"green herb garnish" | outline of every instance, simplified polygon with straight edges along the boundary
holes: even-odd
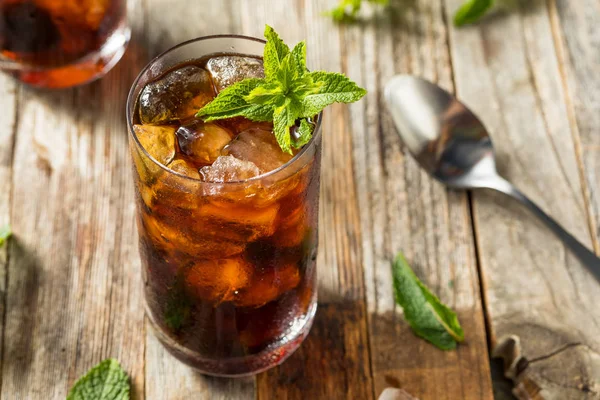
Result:
[[[493,6],[494,0],[470,0],[462,5],[458,10],[454,16],[454,24],[457,26],[461,26],[472,23],[476,22],[486,14],[489,10]]]
[[[226,88],[211,102],[198,111],[196,116],[209,121],[242,116],[254,121],[272,121],[274,125],[274,132],[281,149],[291,154],[293,148],[300,148],[310,140],[315,126],[308,119],[317,115],[327,106],[336,103],[349,103],[357,101],[365,95],[366,91],[358,86],[342,74],[322,71],[309,72],[306,67],[306,46],[304,41],[299,43],[291,50],[271,27],[267,25],[264,33],[266,40],[263,59],[265,74],[265,79],[253,78],[243,80]],[[290,128],[299,123],[297,133],[292,137]]]
[[[338,6],[326,13],[326,15],[330,15],[335,21],[340,22],[352,22],[356,20],[359,12],[361,8],[363,1],[361,0],[341,0]],[[386,6],[389,4],[389,0],[366,0],[371,3],[378,4]]]
[[[90,370],[82,377],[77,381],[68,394],[67,400],[130,400],[130,384],[127,374],[116,360],[112,359],[108,359],[101,362]]]
[[[185,286],[180,277],[177,281],[169,290],[168,297],[164,314],[164,320],[166,325],[175,332],[179,330],[188,319],[190,315],[191,303],[185,291]]]
[[[482,17],[490,10],[494,3],[494,0],[469,0],[459,8],[454,17],[454,25],[461,26],[477,22]],[[351,22],[356,20],[359,12],[364,1],[362,0],[340,0],[339,5],[335,8],[326,13],[332,17],[336,22]],[[388,0],[365,0],[365,1],[386,6],[391,2]]]
[[[403,308],[405,317],[415,334],[430,342],[439,348],[445,350],[456,349],[456,343],[464,341],[464,333],[455,313],[441,302],[416,276],[406,261],[402,253],[398,253],[392,267],[394,289],[397,304]]]
[[[9,225],[5,225],[5,226],[0,227],[0,247],[4,245],[4,244],[7,240],[13,234]]]

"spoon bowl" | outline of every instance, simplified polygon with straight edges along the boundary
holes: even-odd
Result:
[[[485,127],[475,114],[452,95],[431,82],[411,76],[402,75],[394,77],[386,86],[385,95],[388,107],[403,142],[422,167],[436,179],[449,186],[457,188],[485,187],[485,180],[496,175],[493,145]]]
[[[385,87],[385,100],[398,132],[406,146],[422,168],[439,181],[449,187],[463,189],[484,188],[495,189],[516,199],[526,206],[548,226],[571,250],[594,275],[600,281],[600,259],[508,181],[497,174],[494,149],[486,128],[477,116],[451,94],[438,86],[421,78],[407,75],[398,75],[390,80]]]

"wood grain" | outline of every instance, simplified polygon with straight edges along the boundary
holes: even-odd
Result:
[[[597,131],[600,126],[600,81],[597,77],[600,43],[594,33],[600,16],[600,6],[597,2],[588,0],[572,4],[562,0],[550,3],[550,14],[552,19],[558,57],[566,88],[567,106],[573,119],[572,129],[581,173],[585,182],[587,204],[592,213],[590,228],[593,233],[592,237],[597,252],[600,251],[600,138]]]
[[[576,139],[569,118],[547,3],[541,0],[522,3],[518,8],[488,19],[487,23],[463,29],[452,29],[450,41],[458,95],[479,114],[489,129],[497,149],[500,171],[552,215],[582,242],[591,247],[592,243],[588,224],[590,211],[583,194],[588,190],[580,178]],[[551,233],[522,208],[503,196],[487,192],[474,192],[473,204],[479,259],[484,279],[488,313],[491,320],[493,342],[496,337],[509,333],[520,336],[524,355],[532,361],[531,371],[544,389],[543,395],[550,399],[598,398],[594,388],[600,373],[598,331],[600,314],[594,301],[600,294],[600,286],[593,278]],[[450,10],[456,8],[461,1],[446,1]]]
[[[132,73],[123,63],[104,80],[80,89],[49,93],[21,88],[11,184],[12,188],[11,217],[15,235],[10,248],[2,365],[2,398],[52,399],[65,397],[70,385],[93,365],[110,356],[117,358],[133,377],[134,392],[143,398],[143,315],[141,311],[139,264],[134,240],[134,209],[132,201],[132,187],[122,115],[127,90],[133,78]]]
[[[13,147],[15,139],[15,132],[18,108],[18,98],[17,91],[18,86],[7,76],[2,75],[0,78],[0,104],[4,112],[4,118],[0,119],[0,187],[4,188],[0,193],[0,228],[10,222],[11,188],[11,182],[13,158]],[[0,250],[0,368],[2,367],[4,350],[2,345],[5,330],[6,312],[6,287],[8,280],[8,250],[10,243],[6,243]],[[0,388],[2,384],[2,377],[0,373]]]
[[[446,28],[443,22],[444,9],[438,1],[397,2],[389,12],[372,16],[374,20],[366,26],[350,27],[342,30],[347,39],[346,65],[351,76],[358,74],[359,82],[369,89],[366,102],[351,105],[356,180],[362,189],[359,194],[359,206],[361,210],[363,260],[366,278],[371,348],[371,359],[377,396],[387,387],[397,385],[420,399],[488,399],[492,398],[486,338],[468,204],[466,195],[448,192],[423,173],[403,147],[392,123],[384,108],[382,89],[388,79],[399,73],[414,74],[427,77],[452,91],[452,80]],[[443,352],[414,336],[394,303],[390,264],[397,251],[404,252],[421,278],[448,304],[457,310],[467,333],[467,342],[455,352]],[[352,61],[362,59],[363,66]]]

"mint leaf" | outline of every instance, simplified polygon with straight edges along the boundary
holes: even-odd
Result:
[[[330,16],[337,22],[354,22],[356,19],[363,3],[363,0],[341,0],[339,5],[325,14]],[[366,0],[369,2],[374,4],[378,4],[386,6],[389,4],[389,0]]]
[[[274,132],[279,145],[283,151],[292,154],[291,147],[291,141],[290,128],[295,122],[295,117],[290,106],[290,101],[288,98],[285,103],[275,109],[273,122],[274,124]]]
[[[164,319],[167,326],[174,331],[179,331],[189,317],[192,304],[186,294],[185,284],[182,278],[178,277],[175,285],[168,290],[168,298],[166,303],[166,307],[164,315]]]
[[[126,373],[115,359],[108,359],[101,362],[93,368],[76,382],[67,396],[67,400],[126,400],[130,399],[130,388],[129,379]]]
[[[13,234],[9,225],[5,225],[5,226],[0,227],[0,247],[4,245],[4,244],[7,240]]]
[[[280,67],[283,60],[290,52],[289,48],[280,38],[273,28],[266,24],[265,28],[264,35],[267,40],[267,42],[264,49],[263,60],[265,75],[268,79],[275,76]]]
[[[476,22],[487,13],[494,3],[494,0],[469,0],[459,8],[454,17],[454,24],[458,27]],[[355,22],[363,4],[363,0],[340,0],[338,6],[324,14],[332,17],[335,22]],[[389,0],[364,0],[371,3],[385,6],[389,5]]]
[[[256,88],[261,85],[266,83],[264,79],[255,78],[251,78],[236,83],[223,90],[215,99],[199,110],[196,116],[201,117],[207,122],[231,117],[242,116],[255,121],[271,121],[273,118],[273,112],[272,107],[259,104],[249,103],[245,98]]]
[[[327,106],[337,102],[346,103],[356,102],[366,94],[366,90],[358,86],[343,74],[329,72],[317,71],[308,74],[319,88],[316,93],[307,95],[303,98],[302,103],[303,108],[300,117],[311,117],[316,115]]]
[[[350,22],[355,20],[357,15],[360,10],[362,4],[362,0],[341,0],[339,5],[325,14],[330,16],[337,22]]]
[[[300,76],[308,72],[306,66],[306,45],[305,41],[301,41],[292,49],[291,54],[291,58],[294,63],[294,67],[297,71],[299,76]]]
[[[309,142],[312,137],[312,134],[314,130],[314,124],[308,122],[306,118],[301,120],[300,125],[297,131],[297,137],[293,139],[293,148],[300,148]]]
[[[279,104],[285,96],[281,86],[275,83],[266,83],[255,88],[243,99],[249,103],[258,104],[264,105],[265,104]]]
[[[469,0],[460,7],[457,11],[454,16],[454,24],[459,27],[464,25],[473,23],[477,21],[486,14],[489,9],[493,6],[495,0]]]
[[[402,253],[398,253],[392,267],[394,290],[397,304],[403,308],[405,317],[415,334],[430,342],[439,348],[445,350],[450,350],[456,348],[456,343],[464,341],[464,333],[455,313],[441,302],[416,276],[406,261]]]
[[[288,94],[293,93],[294,89],[293,85],[295,80],[300,77],[300,72],[296,68],[296,64],[290,53],[281,61],[280,68],[276,72],[274,79],[281,88],[284,93]]]

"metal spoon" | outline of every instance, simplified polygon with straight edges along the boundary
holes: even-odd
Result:
[[[570,234],[515,187],[497,173],[492,142],[482,122],[464,105],[452,95],[434,84],[420,78],[406,75],[400,75],[393,78],[385,87],[386,102],[401,138],[412,154],[423,168],[440,182],[450,187],[463,189],[482,188],[495,189],[516,199],[526,206],[550,228],[596,277],[600,281],[600,259]]]

